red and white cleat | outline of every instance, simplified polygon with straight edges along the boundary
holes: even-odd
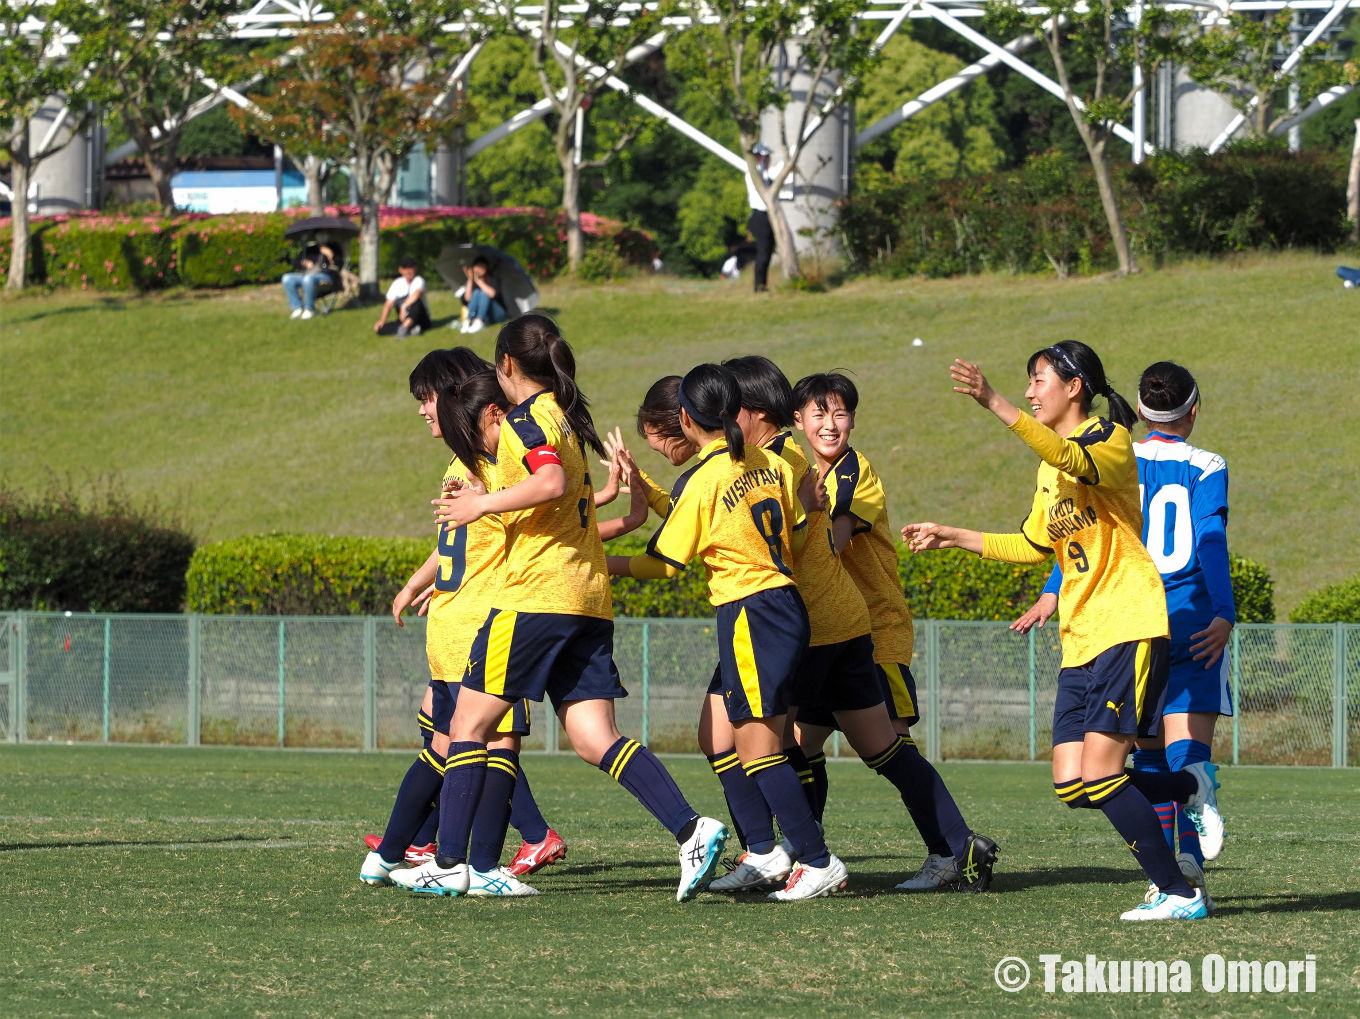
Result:
[[[526,876],[534,873],[549,865],[565,858],[567,854],[567,844],[555,831],[549,829],[544,840],[535,844],[524,841],[511,863],[506,869],[514,876]]]
[[[413,867],[417,867],[433,858],[436,851],[436,845],[432,843],[424,846],[409,846],[405,855],[405,862]],[[382,841],[382,836],[377,834],[369,834],[364,836],[364,842],[370,850],[376,852]]]

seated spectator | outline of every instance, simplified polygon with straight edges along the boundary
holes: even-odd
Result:
[[[284,274],[281,281],[291,308],[290,319],[310,319],[314,314],[314,307],[318,289],[324,287],[332,289],[338,286],[340,265],[342,261],[334,247],[328,243],[308,245],[295,262],[293,271]]]
[[[507,319],[507,313],[500,295],[498,282],[490,273],[490,261],[483,256],[478,256],[471,265],[463,267],[467,283],[456,292],[466,309],[460,332],[473,333],[480,331],[487,323],[496,324]]]
[[[398,328],[396,334],[398,338],[418,335],[432,324],[426,300],[426,283],[418,273],[418,262],[408,255],[399,262],[399,274],[387,290],[385,303],[380,316],[374,327],[375,334],[381,331],[394,307],[397,309]]]

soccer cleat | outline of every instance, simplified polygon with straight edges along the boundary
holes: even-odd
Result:
[[[835,855],[831,855],[825,867],[815,867],[800,863],[793,870],[784,888],[771,893],[768,898],[775,901],[795,901],[827,896],[846,887],[848,883],[848,873],[846,867]]]
[[[517,876],[528,876],[549,865],[565,858],[567,854],[567,843],[554,831],[549,828],[545,839],[538,843],[523,842],[511,863],[506,869],[511,874]]]
[[[895,886],[897,890],[907,892],[943,890],[957,886],[962,879],[955,857],[932,854],[926,860],[916,875]]]
[[[737,865],[731,872],[710,882],[709,890],[716,892],[732,892],[759,891],[769,887],[781,887],[785,885],[793,869],[793,861],[781,845],[777,845],[767,854],[757,854],[747,851],[738,858]]]
[[[976,833],[971,833],[966,840],[962,862],[956,861],[960,875],[959,889],[978,893],[987,891],[991,883],[993,869],[999,854],[998,846],[993,840]]]
[[[729,833],[725,825],[712,818],[700,817],[690,838],[678,848],[681,876],[676,895],[677,902],[688,901],[707,888],[719,861]]]
[[[1153,904],[1161,891],[1155,883],[1150,881],[1148,889],[1143,899],[1144,903],[1149,905]]]
[[[439,867],[436,860],[432,859],[418,867],[406,869],[398,872],[393,876],[393,883],[417,893],[456,896],[468,893],[471,881],[470,873],[471,869],[465,862],[448,869]]]
[[[1208,913],[1212,914],[1216,912],[1216,907],[1212,899],[1208,894],[1205,873],[1193,856],[1188,853],[1178,853],[1176,859],[1177,863],[1181,872],[1193,889],[1202,893],[1205,900],[1205,906]]]
[[[414,868],[433,858],[436,848],[435,843],[424,846],[409,846],[405,853],[405,862]],[[364,836],[364,842],[370,850],[377,851],[382,841],[383,836],[376,834],[369,834]]]
[[[1221,852],[1224,840],[1225,824],[1217,805],[1216,790],[1219,786],[1216,780],[1217,765],[1211,762],[1201,761],[1188,765],[1183,770],[1195,776],[1198,784],[1197,792],[1184,806],[1184,812],[1194,825],[1200,837],[1201,850],[1206,861],[1216,859]]]
[[[469,868],[469,884],[467,892],[468,896],[482,896],[523,897],[536,896],[540,894],[538,890],[522,882],[507,869],[500,866],[488,872],[482,872]]]
[[[361,867],[360,880],[366,884],[376,886],[395,884],[393,873],[405,870],[408,865],[403,861],[388,863],[375,851],[369,851]]]
[[[1201,890],[1195,888],[1193,897],[1174,896],[1158,892],[1151,902],[1143,902],[1134,909],[1121,914],[1121,920],[1134,921],[1163,920],[1169,919],[1178,920],[1199,919],[1207,916],[1206,897]]]

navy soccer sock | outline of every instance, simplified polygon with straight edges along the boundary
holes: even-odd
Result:
[[[822,818],[817,799],[815,784],[815,778],[810,762],[799,745],[795,744],[783,748],[783,752],[798,776],[814,818],[820,822]]]
[[[829,787],[825,752],[819,751],[814,755],[807,757],[808,764],[812,774],[814,795],[814,815],[819,822],[823,822]]]
[[[692,828],[692,824],[699,816],[689,805],[674,780],[656,756],[637,741],[621,737],[603,756],[598,767],[635,796],[643,806],[680,841]]]
[[[517,751],[497,749],[488,751],[485,780],[472,828],[468,861],[474,870],[485,873],[497,868],[502,853],[511,814],[511,799],[519,771]]]
[[[444,780],[445,760],[430,750],[424,750],[413,762],[402,782],[382,841],[377,851],[386,863],[401,862],[409,845],[418,844],[413,841],[431,809],[431,803],[439,794]]]
[[[912,738],[899,736],[894,743],[880,753],[865,758],[865,764],[890,781],[898,790],[930,853],[944,856],[951,855],[960,860],[965,858],[967,841],[971,831],[937,771],[919,752]]]
[[[1163,837],[1157,816],[1146,796],[1136,787],[1128,774],[1119,774],[1084,784],[1092,803],[1102,811],[1121,835],[1148,877],[1163,893],[1187,897],[1193,896],[1193,891],[1177,865],[1174,854]]]
[[[1198,788],[1198,783],[1193,775],[1185,772],[1171,772],[1165,773],[1130,770],[1123,772],[1129,779],[1131,784],[1141,792],[1151,803],[1160,803],[1173,801],[1184,803],[1194,796]],[[1088,783],[1088,794],[1091,787]]]
[[[707,756],[709,763],[722,785],[735,832],[743,848],[758,854],[768,853],[775,846],[774,818],[758,786],[742,769],[735,749]]]
[[[1178,740],[1168,745],[1165,753],[1169,768],[1173,771],[1181,771],[1189,764],[1211,760],[1212,749],[1209,745],[1196,740]],[[1200,866],[1204,866],[1204,862],[1198,831],[1186,816],[1182,807],[1178,805],[1175,824],[1179,831],[1180,851],[1190,853]]]
[[[438,806],[438,792],[435,799],[427,806],[425,818],[411,844],[415,846],[426,846],[435,843],[437,835],[439,815]],[[442,790],[442,777],[441,779],[441,792]]]
[[[1132,757],[1133,770],[1138,772],[1167,773],[1172,770],[1168,765],[1167,754],[1162,748],[1138,748],[1134,750]],[[1154,802],[1154,808],[1161,823],[1164,836],[1174,852],[1175,846],[1175,804],[1170,802]]]
[[[1077,778],[1068,782],[1054,783],[1055,793],[1062,802],[1071,809],[1089,809],[1094,807],[1087,795],[1081,779]]]
[[[549,827],[534,797],[523,768],[519,767],[511,800],[510,824],[519,831],[524,841],[533,844],[541,843],[547,836]]]
[[[745,762],[742,766],[747,775],[754,780],[779,823],[782,830],[794,847],[800,862],[813,867],[825,867],[829,861],[830,854],[807,799],[797,773],[784,754],[780,753]]]
[[[448,752],[443,789],[440,799],[440,818],[436,861],[440,867],[447,868],[467,860],[469,839],[487,775],[488,750],[484,742],[451,742]]]

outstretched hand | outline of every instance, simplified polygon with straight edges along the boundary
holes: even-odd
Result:
[[[949,539],[953,529],[933,522],[906,524],[901,531],[903,539],[912,553],[916,553],[944,548],[953,547]]]
[[[1012,623],[1008,628],[1023,635],[1027,634],[1035,627],[1043,628],[1048,619],[1058,610],[1058,597],[1050,593],[1043,593],[1030,609]]]
[[[955,392],[970,396],[980,405],[996,414],[1008,427],[1014,424],[1020,413],[1018,409],[993,389],[978,365],[957,358],[950,369],[951,377],[956,384],[953,388]]]

